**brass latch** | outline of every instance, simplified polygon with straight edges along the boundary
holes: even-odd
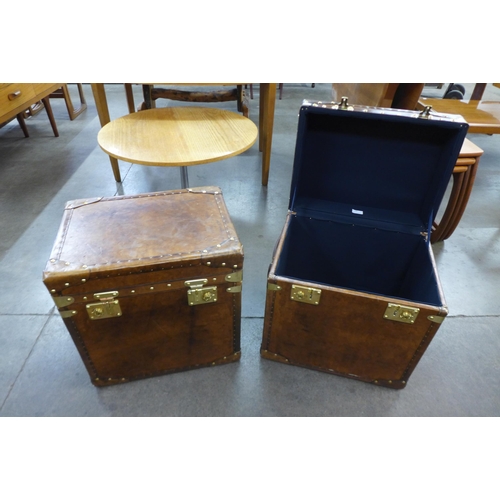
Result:
[[[349,105],[348,101],[348,97],[344,97],[341,97],[341,101],[340,103],[336,103],[332,108],[333,109],[338,109],[342,110],[353,111],[354,110],[353,106]]]
[[[385,312],[384,317],[385,319],[412,324],[414,323],[419,313],[420,309],[407,306],[398,305],[398,304],[389,303]]]
[[[432,106],[426,105],[419,115],[419,118],[429,118],[431,115]]]
[[[199,279],[197,280],[193,280],[185,281],[185,286],[190,288],[187,292],[188,305],[192,306],[202,304],[212,303],[217,301],[217,286],[207,287],[203,287],[209,281],[206,279]]]
[[[99,302],[85,305],[90,319],[97,320],[121,316],[122,313],[119,302],[116,298],[120,293],[116,291],[109,292],[94,293],[94,299],[99,300]]]
[[[319,304],[321,294],[321,290],[313,288],[300,286],[296,285],[292,285],[291,294],[291,299],[295,301],[303,302],[315,305]]]

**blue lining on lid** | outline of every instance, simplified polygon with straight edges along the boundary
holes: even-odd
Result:
[[[434,215],[438,210],[468,128],[466,122],[415,118],[415,114],[402,117],[400,111],[394,114],[389,111],[385,114],[355,111],[347,111],[305,106],[300,109],[289,209],[300,215],[311,213],[325,217],[330,213],[332,218],[347,219],[351,217],[362,224],[394,228],[412,233],[431,230]]]

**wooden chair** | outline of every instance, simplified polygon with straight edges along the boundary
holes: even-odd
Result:
[[[162,98],[178,101],[201,103],[208,103],[236,101],[237,105],[237,110],[242,113],[244,117],[249,117],[249,108],[245,93],[242,85],[237,85],[232,88],[227,88],[225,84],[221,89],[204,92],[205,91],[192,91],[180,90],[176,88],[167,88],[157,87],[151,84],[142,84],[143,89],[144,101],[138,109],[152,109],[156,107],[155,101]],[[135,112],[135,106],[131,83],[124,84],[128,107],[130,113]],[[174,87],[177,84],[168,84]],[[193,84],[193,86],[199,86],[199,84]]]
[[[80,108],[75,108],[72,102],[70,94],[68,88],[68,84],[63,84],[63,86],[54,92],[49,95],[49,98],[64,98],[66,106],[70,120],[73,120],[77,117],[84,111],[87,109],[86,99],[85,98],[82,85],[81,83],[76,83],[79,95],[80,101]]]

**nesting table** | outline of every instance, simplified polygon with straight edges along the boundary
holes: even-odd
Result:
[[[453,184],[450,194],[443,216],[439,222],[434,220],[431,237],[431,242],[436,243],[449,238],[459,224],[468,202],[472,190],[478,167],[480,158],[484,151],[466,138],[463,144],[452,175]]]
[[[258,131],[254,123],[249,119],[237,113],[221,109],[195,106],[185,106],[148,109],[130,114],[109,122],[98,133],[98,142],[103,151],[114,158],[141,165],[169,167],[181,167],[181,186],[186,189],[189,184],[187,167],[214,162],[235,156],[247,150],[256,142]]]

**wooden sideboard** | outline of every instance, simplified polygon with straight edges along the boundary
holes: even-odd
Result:
[[[64,84],[58,83],[0,83],[0,124],[8,121],[14,118],[32,105],[42,100],[44,100],[53,130],[55,125],[50,107],[50,102],[47,107],[48,99],[45,99],[53,92],[60,88]],[[54,131],[57,137],[57,127]]]

